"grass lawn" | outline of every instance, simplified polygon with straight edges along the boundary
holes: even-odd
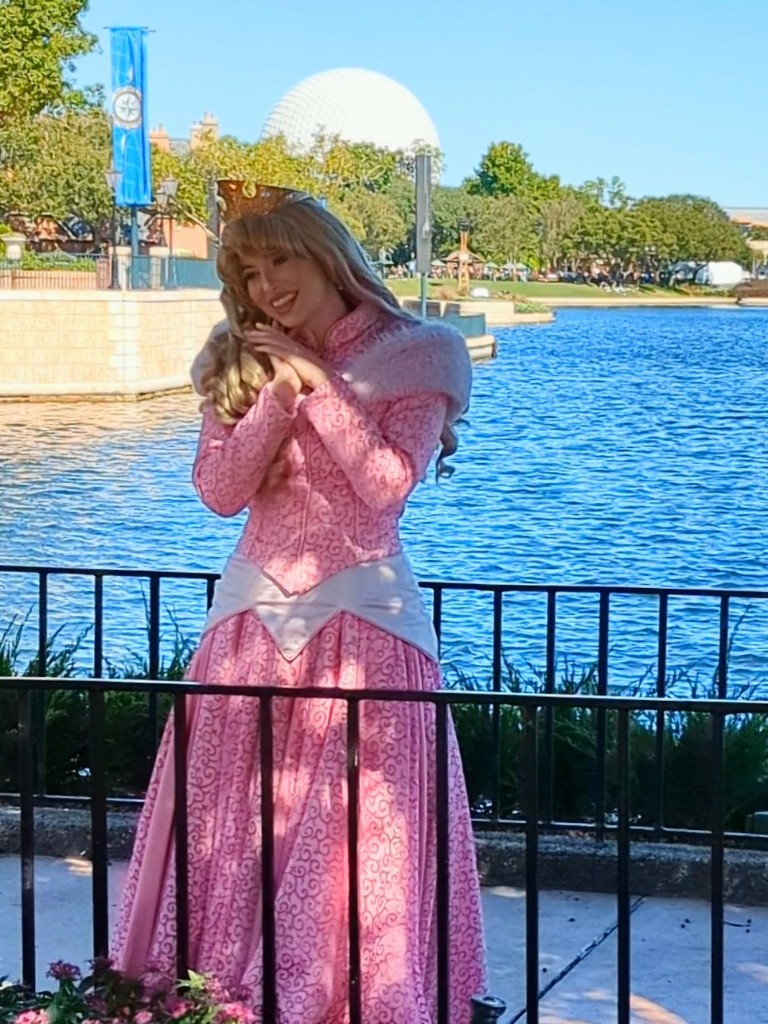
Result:
[[[491,295],[500,297],[514,295],[531,298],[546,303],[547,298],[569,297],[598,298],[612,298],[616,293],[603,291],[596,286],[562,283],[490,281],[470,281],[470,287],[486,287]],[[420,282],[417,278],[403,280],[389,279],[385,282],[394,294],[401,297],[419,297]],[[429,298],[437,298],[441,289],[455,289],[456,281],[429,280]],[[669,290],[644,287],[640,290],[642,295],[671,295]]]

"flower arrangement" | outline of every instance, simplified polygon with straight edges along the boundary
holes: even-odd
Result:
[[[21,985],[0,981],[0,1024],[255,1024],[256,1016],[238,995],[227,991],[214,978],[193,972],[183,981],[170,981],[159,973],[146,975],[141,980],[131,979],[115,969],[109,958],[99,958],[91,961],[89,973],[84,977],[77,966],[61,961],[50,964],[47,975],[57,983],[57,990],[32,993]]]

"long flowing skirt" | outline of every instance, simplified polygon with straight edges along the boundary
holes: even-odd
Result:
[[[359,890],[363,1020],[368,1024],[434,1024],[436,1009],[437,972],[435,780],[435,712],[430,704],[362,701],[360,717]],[[329,699],[280,699],[273,700],[275,909],[278,1011],[281,1024],[344,1024],[348,1019],[348,905],[346,701]],[[214,695],[188,698],[189,966],[215,976],[225,987],[245,993],[258,1013],[261,1003],[262,964],[261,845],[258,703],[249,697]],[[295,661],[286,661],[257,617],[247,611],[226,620],[206,634],[190,666],[187,678],[216,684],[303,686],[433,691],[441,685],[439,668],[416,648],[345,612],[321,629]],[[163,735],[137,835],[113,945],[117,965],[132,976],[155,970],[172,977],[176,966],[173,817],[173,721]],[[473,838],[457,743],[449,720],[449,819],[450,853],[449,926],[451,1023],[466,1024],[471,996],[485,990],[484,949]]]

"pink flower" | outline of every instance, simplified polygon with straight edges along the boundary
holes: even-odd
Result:
[[[98,956],[90,961],[90,966],[91,972],[94,976],[99,977],[113,969],[114,962],[109,956]]]
[[[252,1010],[242,1002],[231,1002],[223,1005],[219,1011],[216,1019],[219,1024],[255,1024],[256,1018]]]
[[[17,1015],[14,1020],[14,1024],[48,1024],[49,1019],[46,1010],[28,1010]]]
[[[232,998],[229,992],[224,987],[218,979],[212,976],[206,976],[204,985],[204,989],[207,995],[214,1003],[221,1004],[229,1002]]]
[[[170,1017],[177,1019],[181,1017],[193,1008],[193,1004],[189,1001],[178,997],[172,994],[168,998],[165,1005],[165,1009]]]
[[[148,1010],[141,1010],[136,1014],[134,1019],[136,1024],[150,1024],[153,1020],[153,1014]]]
[[[77,966],[62,960],[58,960],[50,964],[46,975],[58,981],[73,981],[80,978],[80,970]]]

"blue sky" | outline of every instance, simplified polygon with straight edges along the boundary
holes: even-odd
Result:
[[[309,75],[336,67],[364,67],[393,77],[416,94],[435,122],[445,156],[444,184],[457,184],[472,171],[490,141],[521,142],[540,172],[559,174],[565,183],[578,184],[592,177],[619,175],[633,196],[689,192],[711,197],[725,206],[768,206],[768,127],[766,123],[765,44],[768,39],[768,5],[762,0],[646,0],[628,5],[547,0],[485,2],[444,0],[134,0],[92,0],[84,23],[102,39],[101,51],[78,62],[77,81],[88,83],[109,81],[108,25],[146,25],[154,30],[149,42],[149,121],[163,124],[173,136],[186,137],[190,124],[209,110],[218,117],[223,132],[245,139],[257,139],[268,112],[287,90]]]

